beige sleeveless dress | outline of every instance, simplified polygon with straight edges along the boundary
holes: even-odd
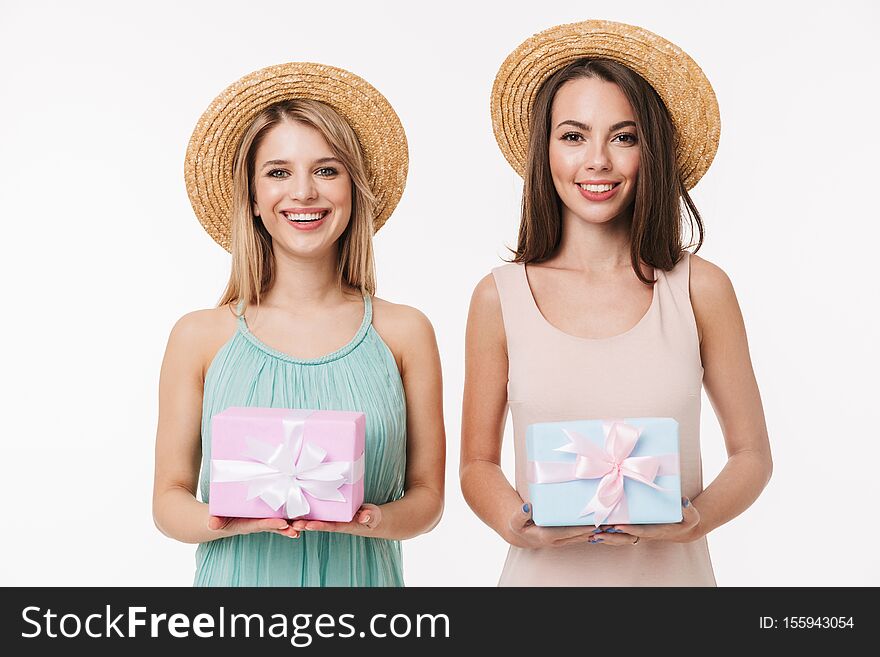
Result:
[[[524,500],[529,501],[525,442],[526,430],[530,423],[615,417],[674,417],[680,425],[681,493],[694,499],[703,489],[699,433],[702,379],[703,374],[696,323],[689,297],[689,251],[669,273],[655,268],[653,298],[649,310],[635,326],[622,334],[602,339],[577,338],[554,327],[541,314],[532,295],[523,264],[508,264],[492,270],[500,298],[509,356],[508,406],[513,419],[517,490]],[[498,586],[717,586],[705,537],[689,543],[643,540],[632,547],[582,543],[556,548],[525,549],[511,545]]]

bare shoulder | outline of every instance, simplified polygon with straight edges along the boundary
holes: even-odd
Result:
[[[700,303],[709,303],[716,302],[722,298],[733,294],[733,285],[725,271],[715,264],[695,254],[690,254],[690,290],[692,295],[697,294]]]
[[[168,340],[168,356],[180,360],[185,360],[193,367],[197,366],[203,378],[214,356],[224,343],[228,341],[235,329],[237,319],[229,305],[214,308],[195,310],[184,315],[175,323]]]
[[[391,333],[400,333],[433,331],[432,324],[425,314],[413,307],[403,304],[398,304],[373,296],[373,320],[378,330],[385,330]]]
[[[499,349],[506,353],[507,343],[503,319],[500,295],[496,283],[494,276],[491,272],[478,281],[472,294],[467,324],[467,343],[479,351],[486,352],[490,350],[494,352]]]
[[[398,368],[402,371],[407,354],[413,351],[428,348],[436,349],[436,340],[433,327],[427,316],[422,312],[414,307],[403,304],[397,304],[374,296],[372,300],[373,304],[373,326],[391,350],[398,364]]]
[[[500,297],[493,273],[489,273],[482,278],[475,287],[472,295],[471,304],[471,312],[487,312],[492,313],[496,311],[500,314],[501,306]]]
[[[740,313],[738,304],[732,282],[724,270],[715,264],[695,254],[690,254],[690,270],[689,285],[691,300],[699,331],[701,343],[708,328],[717,322],[727,322]]]
[[[478,327],[482,330],[489,329],[494,333],[499,333],[503,336],[503,322],[500,296],[493,273],[489,273],[477,283],[472,294],[469,312],[468,323]]]

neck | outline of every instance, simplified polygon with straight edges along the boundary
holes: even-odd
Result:
[[[622,215],[602,223],[592,223],[577,216],[563,207],[562,225],[563,229],[560,244],[553,259],[554,263],[562,267],[600,274],[612,272],[621,268],[631,268],[630,239],[631,215]]]
[[[275,249],[275,277],[272,285],[265,295],[263,301],[263,305],[290,309],[297,308],[335,305],[345,300],[347,286],[340,287],[338,283],[336,249],[314,257],[293,255]]]

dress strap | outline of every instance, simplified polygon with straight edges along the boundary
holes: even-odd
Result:
[[[372,295],[368,294],[363,294],[364,304],[364,312],[363,327],[367,327],[371,325],[372,321]]]
[[[527,350],[536,338],[547,333],[547,325],[534,303],[527,280],[524,265],[520,263],[509,263],[492,269],[492,271],[499,297],[509,354],[520,348]]]
[[[247,325],[243,312],[244,300],[240,299],[237,304],[236,309],[236,315],[238,319],[238,323],[246,327]]]

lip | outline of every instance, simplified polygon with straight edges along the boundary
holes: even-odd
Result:
[[[585,182],[576,183],[576,186],[581,195],[588,200],[596,202],[606,201],[611,198],[617,193],[621,186],[618,181],[583,181]],[[587,191],[580,187],[581,184],[616,184],[610,191],[599,193]]]
[[[321,212],[329,212],[330,209],[326,207],[292,207],[288,208],[283,208],[279,211],[285,213],[301,213],[305,214]]]
[[[285,223],[294,229],[300,231],[313,231],[317,230],[324,224],[326,220],[331,214],[329,208],[286,208],[280,211],[295,214],[307,214],[325,212],[324,216],[319,220],[303,223],[292,221],[285,217]]]

